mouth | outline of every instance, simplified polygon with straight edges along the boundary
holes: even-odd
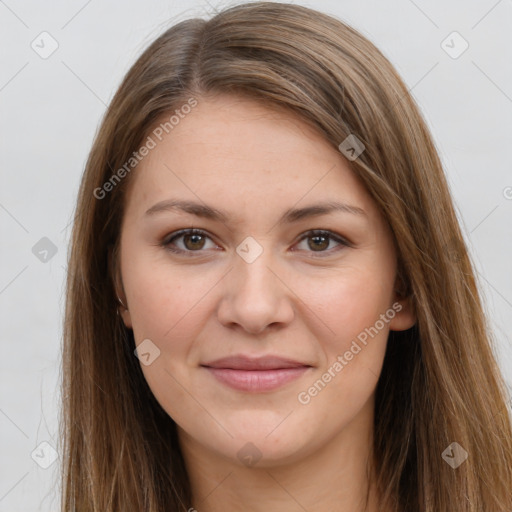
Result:
[[[312,367],[308,364],[284,358],[273,356],[254,358],[243,355],[237,355],[201,364],[210,374],[223,384],[240,391],[253,392],[262,392],[275,390],[300,377]]]

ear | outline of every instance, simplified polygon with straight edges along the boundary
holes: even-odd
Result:
[[[129,311],[126,306],[128,305],[122,282],[119,260],[117,257],[118,253],[118,246],[116,245],[110,244],[108,248],[108,266],[114,289],[116,296],[116,305],[118,309],[118,312],[127,328],[132,328],[131,316]],[[117,300],[119,297],[125,306],[124,306]]]
[[[403,282],[400,276],[398,276],[396,283],[391,309],[393,309],[396,313],[394,317],[390,322],[390,330],[397,331],[402,331],[411,328],[417,321],[414,305],[411,293],[405,294]]]
[[[402,298],[395,297],[392,308],[396,313],[395,317],[389,322],[390,330],[397,331],[402,331],[411,328],[416,322],[416,316],[412,302],[412,297]]]

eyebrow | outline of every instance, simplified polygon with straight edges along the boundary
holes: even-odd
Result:
[[[215,208],[208,205],[186,200],[169,199],[160,202],[154,205],[145,212],[145,218],[161,212],[176,211],[180,211],[200,217],[224,223],[228,222],[230,216],[226,211]],[[277,224],[293,223],[306,218],[318,216],[336,212],[347,213],[360,216],[367,216],[366,211],[359,207],[336,201],[330,201],[299,208],[291,208],[284,212]]]

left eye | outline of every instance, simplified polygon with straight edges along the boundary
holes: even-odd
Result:
[[[327,250],[330,244],[333,240],[338,246],[349,246],[349,243],[340,237],[329,231],[314,230],[308,232],[302,237],[300,241],[303,242],[303,241],[307,242],[307,247],[312,250],[312,252],[329,253],[334,252],[330,249],[328,252]],[[340,247],[334,251],[340,250]]]
[[[206,246],[206,240],[213,240],[203,231],[195,229],[186,229],[178,232],[169,238],[165,239],[162,244],[165,248],[174,253],[185,254],[190,255],[195,252],[200,252],[204,249],[208,249]],[[329,231],[316,230],[312,230],[305,233],[299,241],[301,243],[306,242],[308,247],[312,252],[319,253],[330,253],[334,251],[329,247],[332,241],[339,246],[349,246],[350,244],[342,238]],[[177,241],[182,239],[183,247],[177,247]],[[212,248],[218,246],[214,243]]]

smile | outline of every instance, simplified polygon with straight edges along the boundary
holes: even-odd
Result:
[[[244,355],[238,355],[219,359],[200,365],[204,368],[220,382],[234,389],[249,392],[262,392],[274,390],[302,376],[312,365],[277,356],[268,356],[256,358]]]
[[[286,368],[262,370],[246,370],[226,368],[213,368],[204,366],[217,380],[237,390],[249,392],[261,392],[274,390],[302,376],[310,367],[304,366],[290,368]]]

